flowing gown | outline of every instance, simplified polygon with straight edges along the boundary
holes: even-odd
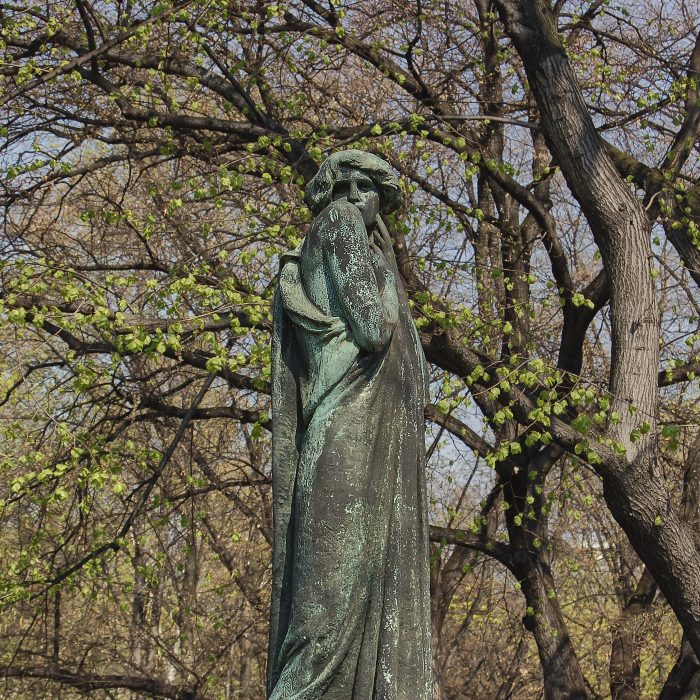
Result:
[[[427,366],[403,288],[397,279],[398,321],[383,346],[368,352],[357,341],[360,328],[381,322],[365,308],[345,303],[339,316],[327,315],[312,300],[303,280],[301,256],[307,254],[303,247],[282,257],[274,306],[273,359],[273,499],[275,535],[267,697],[276,700],[428,700],[432,695],[431,667],[428,532],[425,477],[424,408],[427,398]],[[351,220],[351,228],[362,226],[365,244],[352,248],[346,236],[331,237],[324,248],[326,281],[332,296],[341,288],[350,296],[382,298],[382,276],[372,264],[364,225]]]

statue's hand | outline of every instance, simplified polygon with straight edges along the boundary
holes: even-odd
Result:
[[[381,267],[379,266],[387,267],[387,262],[382,249],[378,243],[376,239],[376,231],[369,240],[369,244],[371,255],[372,262],[375,267]]]
[[[361,213],[357,206],[344,198],[330,202],[326,208],[316,217],[319,221],[324,222],[331,227],[337,227],[342,221],[351,226],[361,227],[365,228]]]
[[[390,238],[388,241],[389,249],[387,253],[387,241],[375,230],[370,240],[370,252],[372,259],[372,263],[377,273],[377,280],[382,294],[386,288],[396,290],[396,270],[393,252],[391,248]]]
[[[377,219],[377,225],[373,233],[371,241],[372,248],[382,255],[384,262],[393,272],[398,273],[397,265],[389,232],[381,219]]]

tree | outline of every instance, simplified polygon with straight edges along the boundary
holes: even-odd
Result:
[[[79,0],[29,7],[2,6],[4,220],[2,274],[3,413],[3,601],[2,661],[9,688],[18,695],[37,682],[109,694],[114,687],[159,697],[261,696],[270,534],[268,439],[270,302],[277,256],[300,240],[309,218],[300,194],[326,153],[352,144],[389,160],[406,181],[406,205],[391,222],[395,249],[431,368],[433,401],[427,410],[432,498],[434,669],[439,697],[640,697],[640,693],[690,694],[698,682],[700,586],[696,465],[700,190],[697,166],[700,58],[697,22],[684,5],[519,2],[369,3],[89,2]],[[84,623],[114,619],[112,640]],[[597,624],[610,641],[602,653],[594,632]],[[510,658],[505,680],[494,648]],[[672,617],[686,635],[680,645]]]

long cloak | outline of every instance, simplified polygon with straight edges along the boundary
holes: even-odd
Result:
[[[424,409],[427,398],[426,362],[402,286],[398,280],[399,320],[387,345],[376,353],[362,350],[352,335],[352,319],[324,314],[310,299],[302,280],[299,249],[282,257],[274,305],[273,358],[273,501],[275,534],[267,696],[272,700],[425,700],[432,695],[430,625],[428,533],[425,474]],[[368,264],[362,274],[375,277],[356,281],[377,286],[375,272]]]

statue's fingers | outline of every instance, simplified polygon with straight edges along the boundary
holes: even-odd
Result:
[[[392,244],[390,235],[388,231],[385,227],[381,227],[380,231],[382,243],[389,249],[392,250]]]
[[[379,234],[382,239],[386,241],[391,245],[391,238],[388,230],[386,226],[379,216],[377,219],[377,226],[376,230]]]
[[[382,243],[381,245],[384,252],[387,256],[393,255],[393,248],[391,240],[388,236],[382,238]]]

